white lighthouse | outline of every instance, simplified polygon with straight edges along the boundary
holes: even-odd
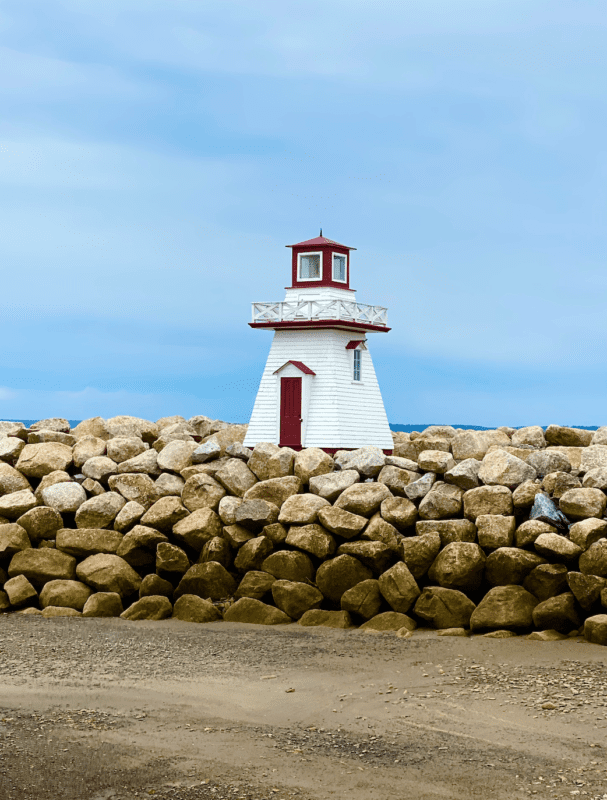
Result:
[[[350,254],[353,249],[324,237],[319,237],[288,246],[292,249],[292,277],[284,302],[254,302],[251,327],[274,330],[274,337],[256,399],[244,444],[250,447],[263,441],[297,449],[319,447],[329,452],[371,445],[392,453],[393,441],[367,342],[368,332],[388,332],[386,308],[358,303],[350,286]]]

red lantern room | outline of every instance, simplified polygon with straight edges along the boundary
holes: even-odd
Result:
[[[315,238],[292,245],[288,245],[292,250],[292,284],[290,288],[309,288],[323,286],[352,291],[349,284],[350,276],[350,251],[357,249],[346,246],[322,236],[322,228],[320,234]]]

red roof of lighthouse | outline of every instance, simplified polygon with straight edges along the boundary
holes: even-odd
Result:
[[[310,247],[329,246],[331,245],[350,250],[356,250],[356,248],[350,247],[329,239],[323,236],[318,236],[318,237],[295,244],[285,246],[288,247],[303,247],[301,246]]]

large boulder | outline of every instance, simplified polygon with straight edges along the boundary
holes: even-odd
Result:
[[[89,459],[82,465],[82,473],[88,478],[101,482],[105,482],[112,476],[118,473],[118,465],[111,459],[106,456],[98,456]]]
[[[36,588],[41,587],[49,581],[59,579],[71,580],[75,578],[76,559],[69,555],[58,550],[49,548],[37,549],[30,548],[16,553],[12,558],[8,568],[8,576],[13,577],[23,574]]]
[[[587,447],[592,440],[593,432],[587,430],[562,426],[553,425],[549,425],[544,433],[546,441],[550,445],[558,445],[570,447]]]
[[[430,580],[446,588],[462,590],[463,592],[476,590],[480,587],[486,560],[485,554],[477,544],[466,542],[451,542],[438,555],[431,567],[428,574]]]
[[[242,498],[226,495],[220,500],[217,513],[221,521],[224,525],[233,525],[236,521],[236,511],[243,502]]]
[[[172,618],[187,622],[202,623],[207,623],[219,620],[221,616],[218,610],[210,601],[194,595],[184,594],[174,604],[173,609]]]
[[[202,508],[193,512],[175,524],[172,531],[173,538],[180,544],[185,545],[199,553],[205,544],[213,538],[221,535],[222,527],[220,518],[211,508]]]
[[[337,551],[338,555],[348,555],[353,556],[365,566],[372,570],[374,574],[379,574],[385,571],[395,560],[397,555],[394,550],[382,542],[374,541],[357,541],[355,542],[347,542],[339,547]]]
[[[607,614],[601,614],[586,618],[584,625],[584,637],[588,642],[603,645],[607,645]]]
[[[25,443],[20,439],[16,437],[0,437],[0,460],[9,463],[14,463],[18,458],[25,445]]]
[[[237,550],[241,547],[248,541],[254,538],[256,534],[240,525],[235,524],[233,525],[224,526],[222,535],[232,548]]]
[[[234,562],[234,568],[241,572],[246,572],[250,570],[260,570],[264,561],[274,549],[271,540],[264,536],[258,536],[246,542],[239,550]]]
[[[137,567],[154,564],[156,548],[159,543],[168,541],[168,537],[164,534],[150,527],[139,525],[135,525],[132,530],[125,534],[116,551],[116,555],[120,556],[124,560],[133,567]]]
[[[511,438],[512,444],[518,447],[526,445],[540,449],[546,447],[546,441],[543,429],[539,426],[527,426],[514,431]]]
[[[461,511],[462,505],[463,490],[457,486],[441,482],[437,482],[425,496],[419,506],[419,515],[420,519],[429,520],[435,520],[453,517],[457,515]]]
[[[361,582],[344,592],[341,598],[340,603],[342,610],[367,620],[377,615],[382,604],[382,596],[379,587],[379,582],[373,579],[369,579]]]
[[[603,469],[607,468],[607,445],[603,444],[591,444],[590,446],[584,447],[581,454],[580,471],[586,473],[595,469]]]
[[[72,447],[58,442],[48,442],[35,444],[27,444],[23,449],[16,464],[17,471],[28,477],[40,478],[56,470],[65,470],[72,462]]]
[[[126,500],[117,492],[108,492],[91,498],[82,503],[77,510],[75,520],[78,528],[104,528],[113,523],[118,514],[126,504]],[[57,487],[51,487],[50,491]]]
[[[93,444],[101,451],[91,453],[89,457],[97,456],[105,454],[116,463],[120,464],[145,452],[149,447],[138,437],[116,437],[106,442],[102,439],[94,437],[86,437],[78,440],[78,443],[74,449],[74,463],[76,463],[76,453],[78,449],[83,447],[84,443],[90,442],[92,448]],[[87,460],[86,458],[77,465],[78,467]],[[103,443],[103,447],[98,443]]]
[[[85,584],[79,581],[65,580],[54,580],[45,584],[40,594],[40,604],[42,608],[49,606],[73,608],[79,611],[82,611],[86,602],[92,593],[91,588]]]
[[[377,482],[386,485],[394,496],[402,497],[406,497],[406,489],[410,483],[419,478],[419,473],[397,467],[393,465],[385,465],[382,469],[377,478]]]
[[[116,592],[122,597],[127,597],[137,592],[141,584],[141,578],[125,560],[116,555],[110,554],[96,554],[88,557],[77,566],[76,573],[79,580],[100,592]]]
[[[361,535],[362,540],[382,542],[396,552],[399,550],[399,541],[403,538],[394,526],[383,519],[380,513],[376,513],[371,519]]]
[[[607,503],[607,497],[600,489],[584,488],[579,489],[572,489],[564,493],[561,497],[559,503],[560,510],[567,516],[576,519],[583,519],[591,517],[600,517],[604,514]]]
[[[319,590],[312,586],[305,583],[277,580],[272,585],[271,590],[275,605],[290,617],[296,620],[300,619],[305,612],[311,609],[320,607],[323,600],[323,595]]]
[[[267,479],[292,475],[294,471],[294,463],[297,452],[289,447],[282,447],[269,458],[267,466]]]
[[[178,441],[170,441],[161,451],[157,457],[157,463],[160,470],[165,470],[179,473],[183,469],[192,464],[192,455],[198,446],[197,442],[191,441]]]
[[[317,522],[319,510],[325,507],[331,507],[329,501],[314,494],[303,494],[301,495],[293,495],[286,500],[280,510],[278,521],[286,525],[305,525]]]
[[[579,571],[588,575],[594,575],[602,577],[607,577],[607,538],[602,538],[590,546],[579,558]]]
[[[523,585],[525,589],[530,592],[541,601],[543,601],[562,593],[567,590],[567,582],[568,574],[567,567],[563,564],[540,564],[531,571],[524,580]]]
[[[308,627],[325,627],[341,629],[347,629],[353,627],[352,621],[348,612],[343,610],[339,611],[335,611],[318,609],[311,609],[305,612],[299,620],[298,624]]]
[[[366,517],[369,517],[379,510],[382,502],[387,498],[392,496],[388,487],[383,484],[373,483],[363,483],[359,484],[355,484],[344,490],[335,503],[335,507],[344,509],[354,514]]]
[[[497,485],[495,486],[482,486],[465,492],[463,499],[464,516],[470,520],[475,521],[478,516],[486,514],[492,514],[511,515],[513,511],[512,491],[506,486]]]
[[[459,591],[442,587],[430,586],[424,589],[415,604],[414,611],[416,615],[437,629],[460,628],[467,628],[470,622],[470,618],[476,606],[466,595]]]
[[[543,478],[549,474],[557,472],[569,472],[571,469],[571,465],[568,459],[564,454],[557,451],[553,451],[543,450],[543,451],[530,453],[525,462],[535,470],[537,477]]]
[[[101,529],[81,529],[62,529],[57,533],[56,544],[57,549],[71,556],[82,559],[92,555],[103,553],[108,554],[116,554],[119,547],[123,540],[123,535],[116,531]]]
[[[170,600],[173,596],[173,585],[167,580],[154,573],[150,573],[144,577],[139,589],[139,597],[162,595],[168,597]]]
[[[29,580],[23,575],[19,575],[10,579],[4,583],[4,592],[11,606],[18,607],[36,600],[38,596],[35,588]]]
[[[212,561],[217,562],[229,570],[232,563],[232,553],[231,546],[225,538],[221,537],[214,537],[205,543],[198,559],[197,563],[204,563]],[[254,564],[254,551],[251,555],[251,559]],[[256,542],[255,538],[248,541]]]
[[[353,556],[344,554],[324,562],[319,568],[316,575],[316,584],[324,596],[332,602],[339,603],[343,594],[349,589],[361,582],[372,578],[372,572]],[[271,558],[280,554],[274,554]]]
[[[421,477],[413,480],[405,486],[404,493],[407,498],[412,501],[416,500],[420,500],[426,496],[436,481],[436,474],[430,472],[425,474]]]
[[[266,572],[253,570],[246,573],[243,577],[235,593],[235,598],[244,597],[249,597],[260,600],[270,591],[272,586],[277,579],[272,575]]]
[[[31,490],[22,490],[0,496],[0,518],[5,518],[11,520],[16,520],[28,511],[38,505],[38,501],[34,494]]]
[[[127,415],[121,415],[105,420],[105,428],[109,434],[109,439],[118,436],[137,436],[147,443],[152,443],[157,437],[159,433],[158,427],[154,422],[133,416]],[[95,434],[101,436],[101,433]]]
[[[492,586],[522,584],[531,571],[540,565],[545,563],[545,559],[538,554],[513,547],[501,547],[489,554],[486,560],[485,569],[485,579]]]
[[[537,480],[528,480],[519,485],[512,493],[512,501],[515,509],[530,508],[533,504],[537,494],[542,491],[542,484]]]
[[[234,515],[235,523],[244,527],[248,530],[258,533],[267,525],[275,523],[278,520],[279,508],[274,504],[265,500],[258,499],[254,500],[244,500],[235,511]]]
[[[123,533],[127,532],[135,523],[139,521],[145,512],[145,508],[141,504],[134,501],[128,501],[125,504],[117,515],[114,521],[114,529]]]
[[[418,536],[403,538],[400,544],[402,560],[407,566],[414,578],[418,580],[424,576],[431,566],[441,549],[441,540],[439,535],[436,531],[432,531]]]
[[[293,475],[279,478],[274,478],[259,482],[246,491],[244,495],[245,500],[261,499],[269,502],[280,508],[288,497],[299,493],[301,486],[301,481],[298,476]]]
[[[240,458],[231,458],[215,472],[215,478],[231,495],[239,497],[244,497],[245,493],[256,484],[258,479],[247,464]]]
[[[420,470],[424,472],[430,472],[437,473],[442,475],[455,467],[456,463],[451,453],[440,450],[425,450],[420,453],[417,460],[418,465]]]
[[[266,558],[261,566],[261,570],[268,573],[277,579],[298,582],[312,581],[314,578],[314,567],[309,556],[302,552],[298,552],[282,550],[273,553]]]
[[[552,561],[569,563],[574,561],[580,556],[583,551],[577,544],[556,533],[544,533],[539,535],[534,543],[535,550],[542,556]]]
[[[156,570],[159,575],[167,574],[170,576],[179,574],[182,575],[189,569],[190,563],[186,553],[182,549],[175,545],[167,542],[162,542],[157,545],[156,554]]]
[[[361,625],[360,629],[366,631],[391,632],[395,632],[404,628],[412,632],[417,626],[415,622],[412,618],[401,612],[393,611],[388,611],[376,615]]]
[[[250,623],[254,624],[271,625],[291,623],[292,619],[285,613],[279,609],[265,604],[258,600],[248,597],[242,597],[227,609],[224,614],[224,620],[230,622]]]
[[[598,602],[601,596],[601,592],[607,587],[607,578],[593,575],[586,575],[579,572],[572,571],[567,573],[566,577],[567,585],[581,607],[585,610],[589,610],[594,604]]]
[[[515,544],[517,548],[523,548],[533,545],[536,540],[541,534],[550,533],[556,533],[557,529],[545,522],[538,519],[532,519],[524,522],[515,530]]]
[[[31,486],[26,477],[19,472],[13,467],[7,463],[0,462],[0,495],[8,494],[24,490],[31,490]]]
[[[158,465],[158,454],[156,450],[152,448],[122,462],[118,466],[118,474],[133,474],[156,475],[160,474],[160,469]]]
[[[41,506],[38,506],[31,509],[18,518],[17,524],[25,529],[31,541],[35,543],[47,539],[55,539],[58,530],[62,528],[64,523],[62,517],[56,510]]]
[[[184,506],[179,497],[168,496],[157,500],[145,513],[141,519],[141,525],[152,527],[160,531],[168,533],[178,522],[188,516],[188,511]]]
[[[221,499],[225,496],[226,492],[222,485],[209,475],[202,473],[191,475],[186,482],[182,492],[182,502],[186,509],[191,512],[203,508],[209,508],[216,510]]]
[[[299,477],[303,485],[308,484],[311,478],[329,473],[334,470],[335,463],[332,457],[321,449],[313,447],[304,449],[297,453],[294,462],[294,474]]]
[[[473,612],[470,619],[470,626],[472,630],[487,629],[500,630],[505,629],[512,630],[530,628],[533,623],[533,611],[540,601],[521,586],[497,586],[487,593]]]
[[[379,447],[371,446],[365,446],[352,451],[339,451],[335,457],[335,462],[341,470],[356,470],[364,478],[372,478],[377,477],[385,463],[385,456],[383,452]]]
[[[476,520],[478,542],[481,547],[487,549],[494,549],[502,547],[510,547],[513,543],[516,526],[516,521],[514,516],[493,515],[479,515]]]
[[[441,548],[452,542],[475,542],[477,537],[477,529],[475,524],[471,521],[467,519],[447,519],[443,520],[421,520],[416,523],[416,533],[418,537],[430,533],[436,533],[440,536]]]
[[[367,518],[333,506],[325,506],[318,510],[318,519],[321,525],[332,533],[340,536],[346,539],[350,539],[359,534],[368,523]]]
[[[335,540],[321,525],[315,524],[300,526],[292,526],[289,530],[285,542],[288,546],[296,548],[312,555],[320,559],[324,559],[331,555],[335,552],[336,546]]]
[[[379,578],[379,588],[382,595],[394,611],[406,614],[420,594],[420,590],[415,579],[407,567],[404,563],[397,563],[382,574]]]
[[[558,471],[547,474],[543,479],[541,485],[544,491],[548,493],[554,500],[560,500],[563,494],[572,489],[581,488],[581,483],[578,477],[565,471]]]
[[[15,523],[0,524],[0,558],[11,556],[20,551],[25,550],[31,547],[31,543],[28,535],[25,529],[20,525]]]
[[[126,473],[125,474],[113,475],[109,478],[108,484],[111,491],[119,492],[127,501],[135,501],[148,509],[157,498],[154,482],[148,474]]]
[[[539,603],[535,608],[532,615],[535,626],[541,630],[555,630],[565,634],[580,627],[581,622],[575,597],[571,592],[567,592]]]
[[[73,482],[63,482],[44,488],[41,493],[43,504],[56,510],[60,513],[75,513],[87,499],[85,490],[80,484]]]
[[[360,482],[360,474],[355,470],[342,470],[312,477],[309,479],[309,488],[310,492],[323,498],[333,503],[343,491],[356,483]]]
[[[171,616],[173,608],[171,603],[167,597],[163,596],[146,596],[137,600],[120,615],[122,619],[134,621],[139,620],[151,620],[156,621],[165,619]]]
[[[187,571],[176,588],[174,595],[176,599],[185,594],[193,594],[206,599],[217,600],[232,596],[236,588],[236,581],[222,565],[216,562],[207,562],[200,564],[195,564]]]
[[[478,460],[482,460],[486,454],[491,445],[508,446],[512,443],[506,433],[496,430],[491,431],[457,431],[455,435],[451,440],[451,448],[455,461],[461,461],[472,458]]]
[[[417,508],[413,502],[407,498],[390,496],[382,501],[380,507],[380,513],[383,519],[400,531],[405,531],[413,525],[416,521],[418,514]]]
[[[455,485],[466,491],[479,486],[479,470],[482,462],[473,458],[469,458],[461,461],[444,473],[444,480],[448,483]]]
[[[258,442],[253,449],[252,453],[248,461],[248,467],[252,472],[257,480],[264,481],[271,478],[270,471],[270,462],[273,456],[277,454],[280,450],[278,446],[269,442]]]

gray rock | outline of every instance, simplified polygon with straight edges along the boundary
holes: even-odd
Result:
[[[202,464],[215,459],[219,457],[221,453],[221,446],[215,441],[208,441],[196,447],[191,454],[191,464]],[[240,446],[242,445],[230,445],[230,447]],[[232,455],[229,452],[228,455]]]
[[[246,462],[250,459],[253,451],[243,445],[239,443],[233,443],[226,448],[226,455],[232,458],[239,458]],[[272,477],[278,477],[277,475]]]
[[[378,476],[385,463],[385,455],[379,447],[367,446],[351,451],[341,451],[335,455],[335,464],[342,470],[356,470],[359,474],[365,478],[372,478]]]
[[[424,498],[429,492],[436,481],[436,477],[435,473],[429,472],[424,475],[420,478],[411,482],[405,486],[404,494],[410,501]]]
[[[562,511],[558,509],[549,497],[543,493],[538,493],[535,498],[530,514],[530,520],[536,520],[544,522],[562,531],[567,532],[569,528],[569,521]]]
[[[572,469],[569,461],[566,456],[559,452],[542,450],[544,451],[533,452],[528,456],[527,463],[534,468],[538,477],[542,478],[551,473],[559,471],[568,472]]]
[[[0,461],[3,461],[12,464],[17,460],[25,445],[21,439],[17,437],[0,436]]]
[[[355,470],[343,470],[317,476],[311,477],[309,483],[309,488],[312,493],[333,503],[344,490],[360,481],[360,474]]]

